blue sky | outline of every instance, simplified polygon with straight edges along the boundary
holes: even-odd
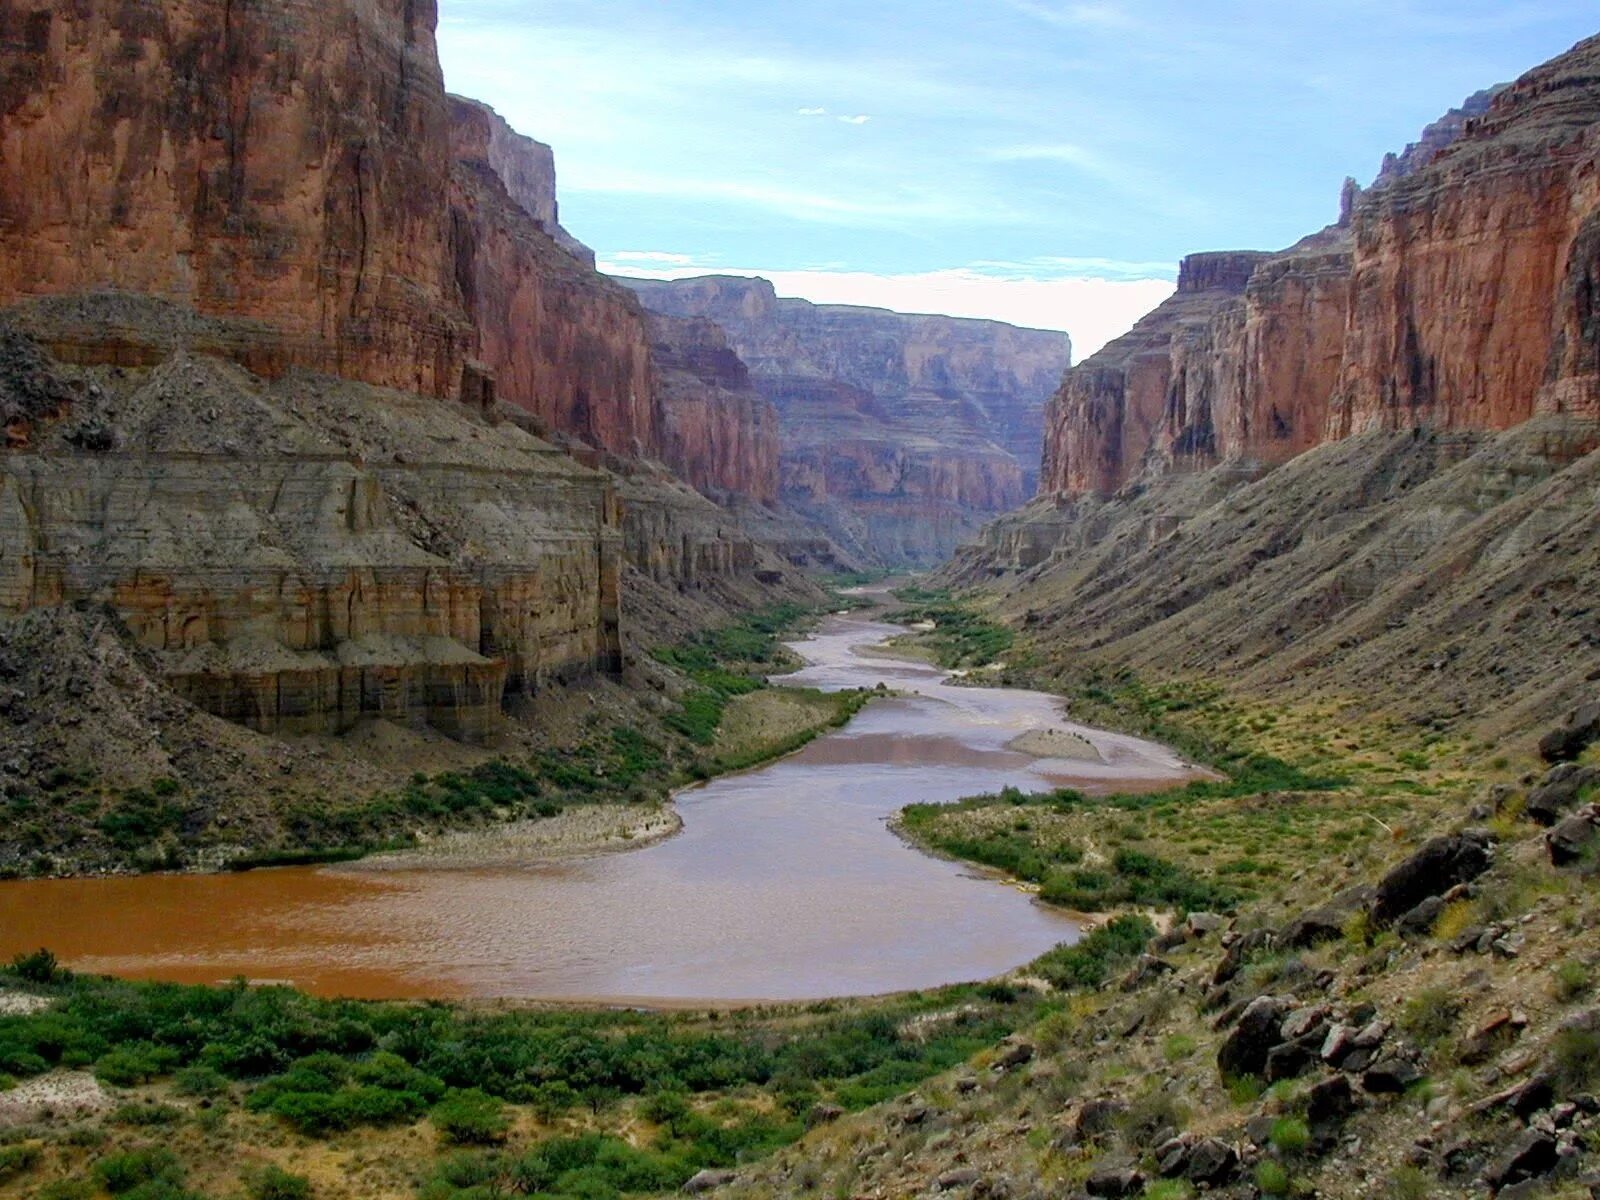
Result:
[[[1478,87],[1512,78],[1600,29],[1593,0],[868,0],[441,0],[440,46],[449,87],[497,106],[519,129],[556,146],[564,222],[613,269],[666,275],[726,271],[768,274],[790,295],[988,316],[1074,332],[1081,357],[1161,299],[1183,254],[1202,249],[1282,247],[1333,219],[1343,177],[1371,178],[1382,156]]]

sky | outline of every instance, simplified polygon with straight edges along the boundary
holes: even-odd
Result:
[[[1197,250],[1283,247],[1334,219],[1343,178],[1372,179],[1386,150],[1400,150],[1423,126],[1479,88],[1512,78],[1600,30],[1593,0],[681,0],[440,0],[440,51],[449,88],[492,104],[519,130],[555,146],[563,222],[612,272],[668,278],[710,273],[764,274],[787,296],[992,318],[1071,332],[1080,360],[1169,295],[1180,257]]]

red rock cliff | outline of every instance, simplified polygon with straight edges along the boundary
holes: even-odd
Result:
[[[1071,357],[1066,335],[984,322],[779,299],[770,283],[756,278],[711,277],[672,282],[626,280],[654,310],[681,317],[709,318],[724,327],[761,393],[776,406],[782,427],[781,495],[860,551],[887,561],[938,562],[987,517],[1015,505],[1031,490],[1041,442],[1042,406]]]
[[[652,314],[649,320],[663,416],[665,461],[683,478],[703,493],[734,492],[767,504],[777,500],[779,446],[778,417],[771,404],[753,388],[747,366],[730,347],[725,332],[710,320],[675,318]]]
[[[493,166],[495,134],[504,124],[490,109],[469,101],[451,101],[451,135],[455,164],[452,176],[450,221],[455,278],[463,306],[480,335],[476,352],[493,380],[497,398],[537,414],[550,428],[625,457],[659,457],[661,434],[644,312],[631,293],[594,272],[557,245],[539,222],[518,204]]]
[[[1185,262],[1178,292],[1126,335],[1068,374],[1047,415],[1042,493],[1111,494],[1142,472],[1200,468],[1231,460],[1252,468],[1275,465],[1329,440],[1375,429],[1508,429],[1538,412],[1600,414],[1600,335],[1596,335],[1600,269],[1600,39],[1592,39],[1492,96],[1480,95],[1438,124],[1404,158],[1391,158],[1372,190],[1347,189],[1344,220],[1279,255],[1198,255]]]
[[[0,0],[0,305],[35,296],[117,289],[183,302],[207,316],[248,319],[257,327],[232,349],[256,371],[270,375],[296,364],[435,396],[455,395],[472,337],[454,297],[447,211],[450,170],[448,119],[434,42],[434,0],[275,0],[270,4],[235,5],[213,0]]]

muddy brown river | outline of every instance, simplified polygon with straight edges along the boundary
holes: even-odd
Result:
[[[1191,767],[1163,746],[1066,722],[1057,699],[1040,693],[956,686],[938,668],[876,656],[871,649],[901,630],[863,618],[836,617],[794,648],[810,665],[784,682],[833,690],[884,683],[904,695],[872,704],[847,725],[785,760],[680,793],[681,834],[638,851],[516,867],[366,870],[339,867],[271,870],[235,875],[0,883],[0,955],[47,945],[78,970],[205,983],[234,977],[286,981],[326,996],[563,999],[624,1003],[809,999],[927,987],[1001,973],[1076,935],[1074,922],[999,880],[913,850],[887,828],[887,819],[908,802],[946,801],[1011,785],[1031,791],[1067,785],[1089,790],[1158,785],[1191,777]],[[1010,746],[1030,732],[1029,747],[1071,757],[1038,757]]]

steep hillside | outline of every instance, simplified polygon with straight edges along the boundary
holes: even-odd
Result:
[[[0,792],[22,804],[50,778],[140,789],[165,778],[206,797],[219,820],[248,822],[280,790],[356,802],[417,772],[560,742],[539,706],[570,688],[605,697],[621,726],[651,727],[651,703],[620,698],[612,683],[649,648],[758,605],[823,598],[796,568],[835,561],[826,536],[764,506],[777,491],[773,417],[710,328],[653,329],[633,293],[601,276],[558,223],[551,154],[478,104],[445,95],[434,45],[435,5],[395,0],[266,3],[0,0],[0,424],[0,651],[46,664],[19,677],[0,759]]]
[[[916,316],[779,298],[765,280],[715,277],[672,282],[625,280],[652,309],[672,316],[709,318],[724,327],[735,350],[749,365],[754,386],[778,409],[782,429],[781,496],[801,511],[816,517],[849,545],[887,562],[937,563],[986,517],[1014,506],[1032,491],[1039,455],[1041,406],[1071,358],[1066,336],[989,322]]]
[[[1592,314],[1600,199],[1600,38],[1470,105],[1485,112],[1448,118],[1365,192],[1349,192],[1344,220],[1281,254],[1195,255],[1185,262],[1178,293],[1124,337],[1070,372],[1049,410],[1041,498],[991,526],[950,568],[947,580],[991,585],[1051,661],[1123,665],[1151,675],[1208,674],[1275,695],[1344,694],[1373,710],[1524,738],[1592,692],[1600,651],[1592,604],[1600,540],[1594,497],[1600,435],[1600,363]]]

